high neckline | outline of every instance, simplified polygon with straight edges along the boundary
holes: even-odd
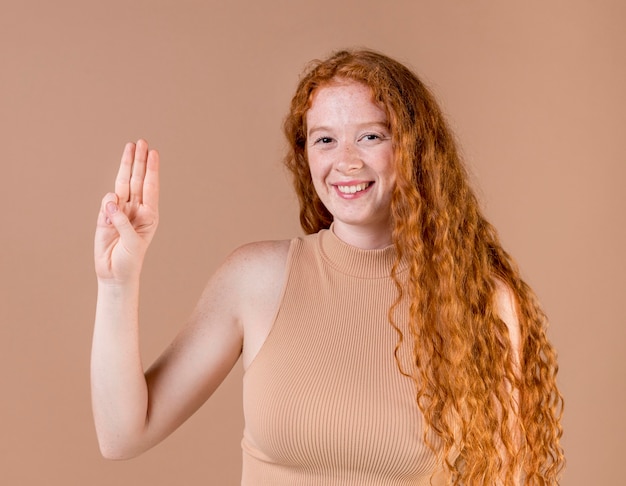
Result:
[[[355,247],[346,243],[336,236],[331,225],[330,229],[319,231],[319,241],[320,253],[326,262],[335,269],[345,274],[359,278],[386,278],[390,276],[392,267],[396,260],[397,253],[393,244],[381,249],[373,249],[367,250]],[[398,269],[398,273],[405,271],[408,267],[407,261],[401,260]]]

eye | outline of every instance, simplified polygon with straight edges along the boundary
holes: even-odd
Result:
[[[334,140],[330,137],[323,136],[325,137],[321,137],[315,140],[314,144],[328,144],[332,142]]]
[[[376,144],[380,142],[388,139],[388,137],[382,134],[376,133],[368,133],[363,135],[362,135],[359,140],[365,142],[369,144]]]

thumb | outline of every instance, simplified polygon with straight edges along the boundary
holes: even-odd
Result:
[[[116,201],[108,201],[105,206],[107,220],[113,225],[120,235],[123,240],[132,241],[136,238],[136,233],[126,214],[120,210],[119,206]]]

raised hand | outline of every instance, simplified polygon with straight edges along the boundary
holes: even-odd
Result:
[[[110,281],[114,283],[122,283],[138,278],[146,251],[155,233],[158,223],[159,167],[159,156],[157,150],[149,150],[146,140],[139,140],[136,144],[128,143],[125,147],[115,185],[115,192],[107,194],[103,199],[98,217],[95,237],[94,252],[95,265],[97,277],[102,281]]]

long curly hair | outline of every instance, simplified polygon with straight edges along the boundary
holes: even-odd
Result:
[[[416,383],[416,402],[425,419],[424,440],[438,455],[453,485],[517,484],[556,485],[565,460],[560,444],[563,401],[556,384],[557,364],[555,352],[546,337],[547,320],[532,290],[522,279],[514,262],[501,246],[495,228],[484,218],[471,188],[453,136],[433,95],[411,70],[391,58],[371,50],[343,50],[322,61],[314,61],[300,80],[283,127],[290,146],[284,163],[291,172],[299,200],[301,226],[308,235],[330,226],[333,218],[319,198],[313,186],[306,155],[306,114],[316,90],[337,80],[354,81],[370,87],[374,101],[385,109],[391,130],[397,176],[391,205],[392,237],[398,256],[391,275],[398,289],[398,298],[389,311],[389,320],[399,333],[397,352],[403,341],[413,347],[414,370],[403,370],[397,357],[399,369]],[[507,326],[498,315],[496,293],[504,287],[511,296],[519,323],[520,347],[514,350]],[[394,320],[394,310],[403,298],[409,301],[408,336],[404,336]],[[402,258],[409,262],[408,284],[399,280],[395,269]],[[427,439],[428,429],[436,431],[437,445]]]

